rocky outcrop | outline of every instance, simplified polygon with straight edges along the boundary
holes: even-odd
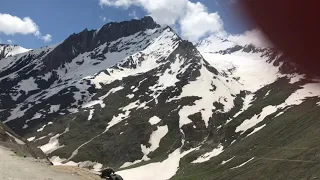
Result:
[[[0,53],[0,60],[6,57],[7,56],[6,49],[7,46],[6,45],[0,45],[1,46],[2,46],[2,49]]]
[[[32,157],[36,158],[45,159],[47,158],[45,154],[38,148],[37,148],[33,145],[29,144],[29,142],[16,134],[5,125],[1,123],[0,124],[0,146],[3,146],[10,149],[16,154],[20,156],[28,157]]]

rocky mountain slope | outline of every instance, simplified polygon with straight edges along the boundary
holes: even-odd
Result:
[[[13,152],[18,156],[24,157],[28,157],[44,159],[45,161],[46,157],[46,156],[41,150],[30,144],[29,143],[27,140],[22,138],[15,133],[2,123],[0,123],[0,147],[4,147],[11,150]]]
[[[73,34],[60,44],[35,50],[0,60],[0,115],[2,120],[18,134],[26,138],[34,145],[42,149],[51,159],[54,164],[65,164],[98,168],[104,165],[112,166],[122,171],[118,172],[126,179],[140,180],[154,179],[158,180],[175,179],[257,179],[259,172],[266,172],[265,179],[276,179],[285,176],[280,172],[275,172],[276,167],[285,166],[289,172],[301,168],[305,169],[305,161],[314,162],[317,157],[312,149],[316,149],[316,138],[310,138],[316,134],[317,125],[316,120],[320,98],[319,83],[317,79],[299,74],[299,68],[287,62],[285,56],[273,49],[263,49],[251,45],[241,46],[230,41],[211,37],[195,45],[182,39],[169,27],[163,27],[154,22],[149,16],[141,19],[116,23],[108,23],[98,30],[85,30],[77,34]]]
[[[217,148],[207,155],[207,157],[215,157],[204,161],[199,161],[199,155],[195,152],[190,153],[181,160],[180,165],[180,169],[176,176],[171,179],[315,179],[319,177],[319,173],[314,169],[317,169],[318,155],[317,156],[318,147],[316,135],[318,134],[319,124],[317,120],[319,116],[319,102],[320,88],[319,79],[299,74],[299,67],[287,62],[286,57],[280,53],[273,54],[274,50],[270,49],[262,49],[251,46],[242,47],[235,45],[234,47],[221,51],[206,51],[205,47],[199,47],[202,51],[203,56],[214,66],[231,70],[230,75],[240,79],[239,80],[250,93],[244,98],[244,105],[241,110],[231,117],[225,114],[222,116],[216,116],[215,120],[228,119],[226,123],[220,126],[218,132],[218,136],[222,138],[220,142],[224,149]],[[276,57],[274,61],[261,61],[267,56],[272,57]]]

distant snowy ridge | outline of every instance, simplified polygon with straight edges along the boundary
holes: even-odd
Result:
[[[17,45],[10,45],[4,44],[0,44],[0,59],[6,58],[7,57],[12,56],[23,53],[30,51],[32,49],[27,49]]]

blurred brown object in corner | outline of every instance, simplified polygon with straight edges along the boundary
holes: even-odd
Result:
[[[274,45],[277,48],[292,58],[290,59],[301,66],[303,72],[309,75],[315,75],[320,76],[320,31],[320,0],[240,0],[239,2],[241,7],[249,18],[254,23],[260,28]]]

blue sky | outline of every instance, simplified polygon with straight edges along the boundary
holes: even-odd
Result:
[[[15,16],[23,20],[23,18],[28,17],[36,24],[41,35],[35,35],[34,30],[33,29],[28,32],[23,32],[24,28],[18,32],[11,34],[7,32],[4,26],[12,26],[5,22],[9,20],[3,19],[4,22],[7,25],[1,24],[1,15],[0,18],[0,40],[4,43],[8,43],[8,40],[12,40],[14,44],[18,44],[26,48],[38,48],[45,45],[55,44],[60,42],[67,38],[70,34],[79,32],[86,28],[91,29],[96,29],[110,21],[120,21],[132,19],[135,16],[139,18],[155,12],[154,7],[146,4],[138,3],[139,0],[132,0],[137,2],[127,6],[115,4],[116,2],[121,0],[1,0],[0,10],[0,14],[8,14],[11,16]],[[218,13],[223,22],[224,31],[231,34],[240,34],[249,29],[243,22],[232,8],[235,5],[227,0],[178,0],[182,2],[189,2],[194,4],[199,1],[206,9],[206,13]],[[191,39],[197,39],[206,35],[207,35],[221,30],[208,30],[208,32],[201,32]],[[178,28],[176,28],[181,34],[179,20],[173,24]],[[45,42],[43,36],[48,34],[52,37]],[[180,18],[182,18],[187,15],[181,15]],[[190,28],[191,24],[186,24]],[[130,0],[122,0],[124,1],[132,1]],[[184,37],[188,38],[188,34]]]

